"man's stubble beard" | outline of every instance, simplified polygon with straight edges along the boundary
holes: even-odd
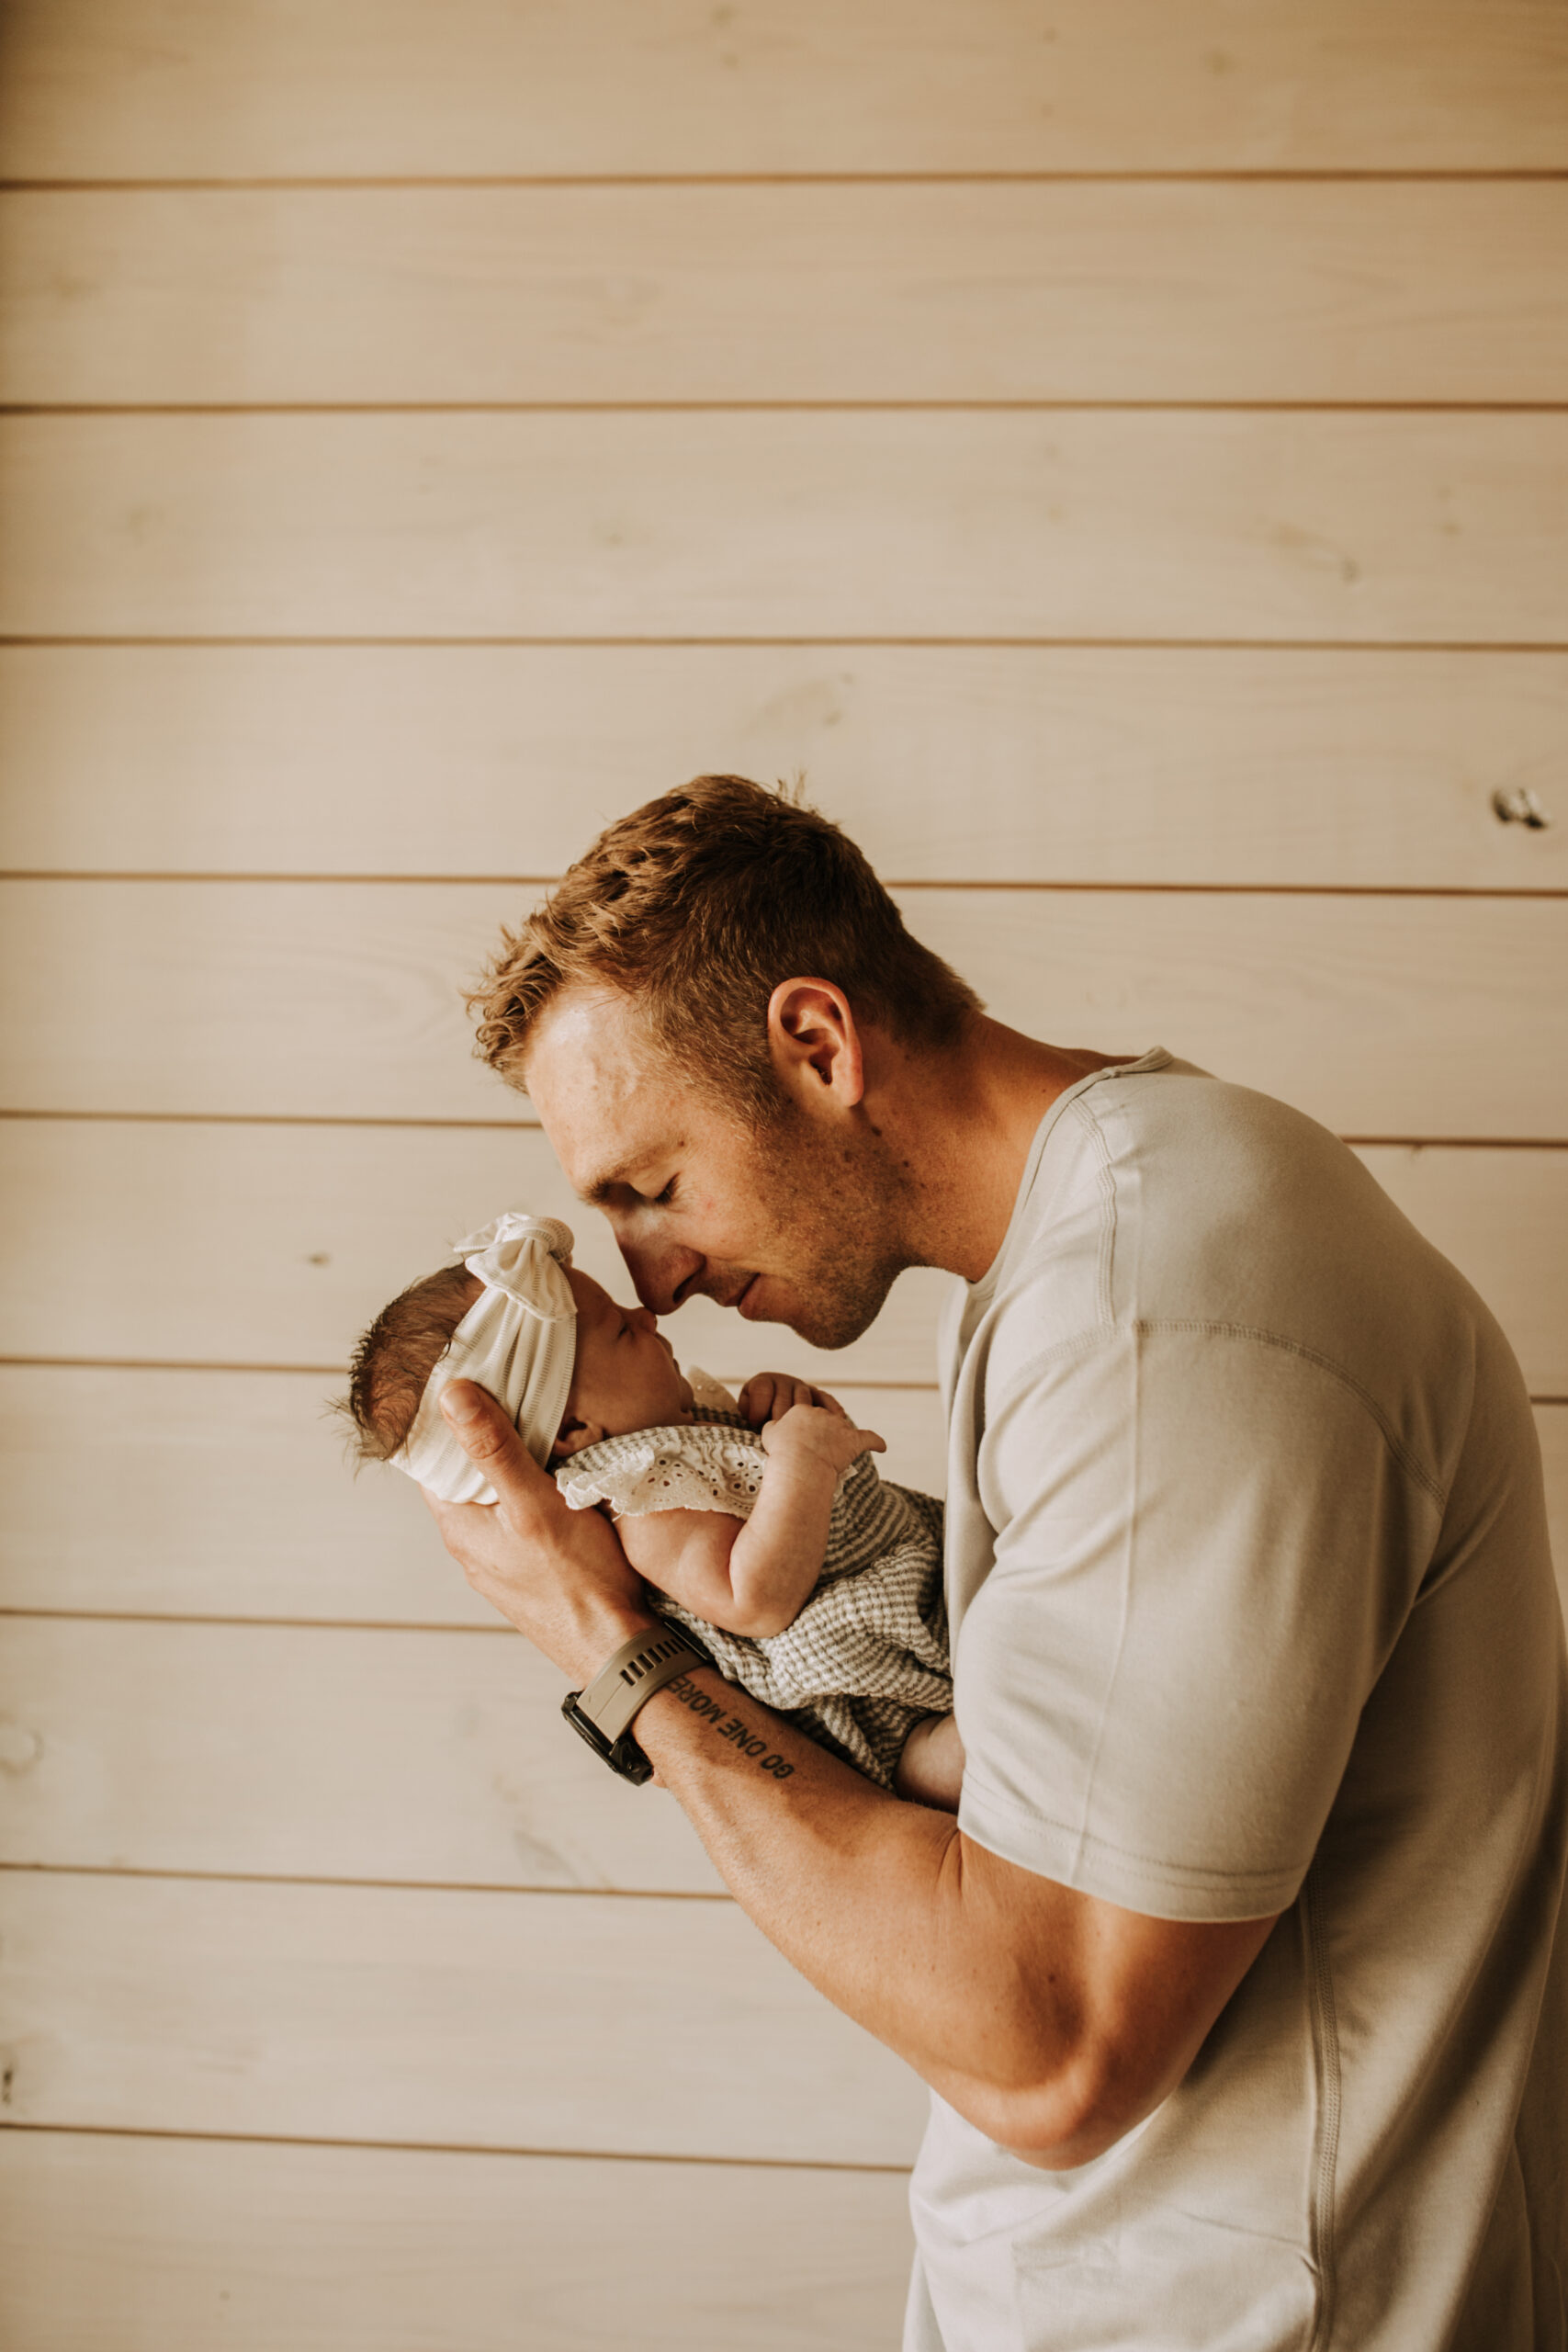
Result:
[[[874,1132],[846,1146],[835,1162],[803,1114],[788,1104],[766,1128],[753,1132],[754,1166],[758,1195],[783,1245],[772,1255],[794,1295],[787,1326],[809,1344],[829,1351],[843,1349],[863,1335],[878,1316],[896,1278],[908,1265],[895,1239],[907,1188]]]

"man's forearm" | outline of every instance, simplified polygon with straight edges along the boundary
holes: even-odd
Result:
[[[1053,2081],[1059,2085],[1064,2136],[1079,2107],[1073,2014],[1057,1989],[1073,1975],[1042,1951],[1021,1982],[967,1861],[972,1853],[952,1817],[889,1796],[714,1671],[700,1669],[668,1685],[638,1714],[636,1735],[694,1826],[729,1888],[765,1935],[822,1993],[897,2053],[975,2123],[998,2135],[1007,2104],[1027,2086],[1050,2143]]]
[[[961,1834],[952,1817],[888,1797],[707,1668],[660,1690],[637,1717],[637,1735],[739,1899],[771,1940],[836,2004],[886,2042],[987,2135],[1053,2167],[1080,2164],[1109,2145],[1174,2087],[1270,1929],[1270,1920],[1187,1924],[1127,1912],[1003,1860]],[[494,1508],[430,1502],[446,1541],[472,1584],[581,1687],[623,1640],[653,1625],[646,1594],[603,1515],[570,1512],[498,1407],[469,1383],[452,1382],[442,1408],[502,1499]]]

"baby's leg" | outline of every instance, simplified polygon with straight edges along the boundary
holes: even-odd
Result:
[[[895,1774],[895,1791],[900,1797],[931,1807],[957,1813],[965,1756],[953,1714],[930,1716],[916,1724],[908,1736]]]

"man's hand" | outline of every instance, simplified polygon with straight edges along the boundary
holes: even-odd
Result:
[[[486,1392],[468,1381],[453,1381],[443,1393],[442,1408],[461,1446],[498,1495],[496,1505],[448,1504],[425,1492],[444,1542],[473,1588],[581,1686],[623,1641],[657,1622],[609,1521],[596,1510],[570,1511],[551,1477],[535,1463],[502,1409]]]
[[[813,1406],[848,1419],[844,1408],[831,1396],[790,1374],[764,1372],[752,1376],[739,1394],[739,1409],[752,1428],[761,1430],[769,1421],[779,1420],[796,1405]]]

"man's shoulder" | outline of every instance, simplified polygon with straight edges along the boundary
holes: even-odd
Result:
[[[1106,1069],[1092,1085],[1075,1091],[1065,1107],[1059,1133],[1049,1137],[1043,1165],[1055,1146],[1064,1170],[1076,1159],[1080,1181],[1096,1167],[1156,1171],[1164,1183],[1201,1187],[1251,1181],[1273,1168],[1288,1173],[1308,1165],[1338,1169],[1353,1158],[1337,1137],[1305,1113],[1284,1100],[1167,1056],[1159,1062]]]
[[[1266,1336],[1325,1359],[1379,1389],[1400,1364],[1430,1363],[1480,1306],[1454,1269],[1417,1233],[1349,1148],[1304,1113],[1276,1098],[1175,1060],[1156,1069],[1110,1072],[1075,1094],[1049,1136],[996,1289],[994,1330],[1005,1358],[1091,1344],[1136,1325],[1208,1327],[1215,1332]]]
[[[1081,1252],[1103,1253],[1108,1237],[1126,1242],[1140,1232],[1156,1238],[1160,1261],[1172,1267],[1204,1256],[1212,1234],[1232,1238],[1244,1227],[1255,1250],[1283,1239],[1326,1193],[1358,1203],[1363,1218],[1383,1196],[1348,1147],[1302,1111],[1276,1098],[1168,1057],[1158,1066],[1106,1069],[1091,1085],[1074,1091],[1046,1138],[1028,1194],[1020,1204],[1004,1274],[1014,1285],[1040,1265]]]

